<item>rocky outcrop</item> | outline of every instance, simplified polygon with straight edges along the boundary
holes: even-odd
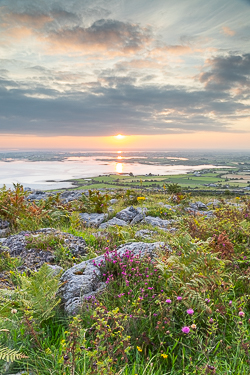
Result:
[[[67,247],[72,255],[85,255],[87,250],[86,242],[82,237],[78,237],[71,234],[58,231],[52,228],[45,228],[33,232],[27,231],[23,231],[16,235],[10,236],[0,243],[0,251],[8,251],[11,257],[21,257],[23,264],[19,268],[20,271],[23,271],[27,269],[37,270],[45,263],[55,263],[55,256],[52,250],[48,249],[44,250],[37,248],[27,248],[28,239],[37,237],[41,235],[48,236],[46,235],[52,234],[56,237],[60,237],[60,239],[65,247]]]
[[[0,219],[0,238],[5,237],[9,232],[9,225],[10,225],[8,221],[6,220]]]
[[[82,222],[85,226],[90,227],[98,228],[100,224],[102,224],[107,216],[106,214],[100,213],[102,214],[94,213],[80,213],[79,215]]]
[[[132,205],[131,207],[127,207],[127,208],[122,210],[116,214],[116,218],[117,218],[126,222],[126,223],[130,223],[139,213],[139,211],[135,208]]]
[[[53,194],[49,194],[43,191],[35,190],[37,191],[34,191],[30,194],[27,196],[27,200],[32,201],[44,200],[47,199],[48,195],[49,196]]]
[[[105,283],[101,281],[101,273],[98,266],[102,264],[105,265],[105,256],[102,255],[95,258],[80,263],[64,272],[61,278],[62,285],[59,291],[60,296],[64,305],[65,311],[69,314],[77,313],[77,311],[80,307],[84,299],[101,291],[105,288]],[[139,242],[134,243],[130,243],[123,245],[117,250],[117,254],[121,256],[127,251],[131,251],[134,255],[143,256],[149,254],[152,258],[156,256],[157,249],[166,245],[162,242],[149,243]]]

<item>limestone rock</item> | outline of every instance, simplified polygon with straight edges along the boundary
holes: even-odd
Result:
[[[137,231],[135,234],[136,239],[138,237],[139,237],[143,239],[150,239],[153,234],[157,233],[156,231],[152,231],[145,229],[144,229]]]
[[[6,220],[0,219],[0,236],[1,238],[6,236],[9,232],[9,227],[10,223]]]
[[[123,220],[118,219],[118,218],[115,217],[110,220],[106,222],[101,224],[99,227],[99,229],[105,229],[110,226],[117,226],[115,225],[121,226],[125,226],[129,225]]]
[[[155,227],[164,228],[169,228],[172,224],[176,222],[176,221],[171,219],[169,220],[164,220],[158,217],[146,216],[143,221],[144,222],[151,225]]]
[[[84,299],[101,291],[105,288],[105,283],[101,282],[101,274],[98,266],[102,264],[105,265],[105,259],[104,254],[90,260],[84,261],[69,269],[61,276],[62,285],[59,291],[60,296],[64,305],[65,311],[69,314],[77,313],[77,311],[81,305]],[[155,257],[157,249],[164,246],[164,242],[147,243],[141,242],[136,242],[123,245],[117,249],[117,255],[122,255],[126,253],[126,251],[130,251],[135,255],[143,256],[149,254],[152,258]]]
[[[139,207],[138,206],[137,211],[145,216],[145,215],[148,211],[147,207]]]
[[[49,196],[46,192],[37,190],[38,191],[35,191],[28,195],[27,199],[30,201],[40,200],[44,199],[44,200]]]
[[[9,230],[9,228],[5,228],[7,229],[0,229],[0,238],[5,237],[7,234],[8,236]]]
[[[135,208],[132,206],[131,207],[127,207],[127,208],[122,210],[116,214],[116,218],[121,219],[119,220],[124,220],[125,222],[130,223],[134,218],[136,216],[139,214],[139,211]]]
[[[191,209],[198,210],[207,210],[208,208],[203,202],[197,201],[194,203],[190,203],[189,206]]]
[[[58,231],[52,228],[43,228],[33,232],[27,231],[23,231],[16,235],[10,236],[0,243],[0,252],[2,247],[4,247],[4,250],[9,252],[11,257],[20,257],[24,263],[18,269],[22,271],[29,269],[37,270],[39,268],[45,263],[53,264],[55,261],[55,257],[54,252],[46,249],[44,250],[36,248],[30,248],[32,249],[26,247],[28,238],[33,237],[39,237],[42,233],[46,238],[46,235],[52,234],[56,237],[60,237],[62,241],[64,246],[68,248],[70,252],[74,255],[85,255],[87,246],[85,241],[82,237],[78,237],[71,234]]]
[[[0,229],[5,229],[9,227],[10,223],[6,220],[0,219]]]
[[[47,266],[51,269],[52,273],[51,272],[52,276],[56,276],[63,272],[63,268],[57,265],[52,265],[48,264]]]
[[[218,207],[222,205],[221,201],[220,201],[216,199],[215,200],[208,203],[207,202],[207,206],[209,206]]]
[[[114,198],[109,201],[109,202],[112,206],[112,204],[116,204],[118,201],[119,200]]]
[[[93,227],[97,228],[100,224],[102,224],[105,219],[108,216],[102,213],[101,214],[97,213],[80,213],[80,217],[82,222],[88,227]]]
[[[141,213],[140,213],[136,215],[131,222],[130,225],[132,225],[136,224],[140,222],[144,219],[144,215]]]

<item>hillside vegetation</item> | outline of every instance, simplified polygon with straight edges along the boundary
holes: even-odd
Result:
[[[0,242],[0,371],[2,375],[12,374],[24,371],[28,374],[43,375],[55,374],[62,375],[98,374],[105,375],[172,375],[191,374],[246,375],[250,373],[250,202],[249,196],[231,198],[225,197],[194,196],[182,193],[178,185],[170,184],[162,194],[151,191],[130,190],[106,192],[92,191],[80,193],[71,199],[64,199],[60,193],[47,195],[46,199],[32,200],[22,186],[15,184],[13,189],[0,188],[0,227],[3,238]],[[104,262],[93,263],[100,275],[99,280],[104,287],[97,293],[81,296],[81,305],[70,314],[66,310],[62,293],[63,273],[81,262],[83,269],[89,260],[102,255]],[[122,226],[106,224],[123,210],[132,206],[141,216],[136,223],[128,222]],[[131,251],[119,252],[120,246],[141,243],[160,244],[155,253],[139,255]],[[104,225],[88,226],[82,213],[104,213]],[[75,272],[76,277],[82,274],[85,270]]]

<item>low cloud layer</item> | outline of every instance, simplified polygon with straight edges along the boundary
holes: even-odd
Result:
[[[250,106],[239,103],[228,94],[216,91],[187,91],[183,87],[177,88],[173,86],[158,86],[136,87],[130,79],[118,81],[110,76],[109,86],[103,87],[99,82],[88,86],[84,93],[80,91],[65,95],[55,90],[39,86],[27,89],[18,89],[13,82],[2,80],[1,85],[0,97],[1,131],[5,133],[13,132],[13,133],[49,135],[110,135],[118,133],[129,134],[158,134],[203,131],[232,131],[229,119],[237,119],[245,116],[245,111],[250,111]],[[4,86],[13,87],[7,91]]]

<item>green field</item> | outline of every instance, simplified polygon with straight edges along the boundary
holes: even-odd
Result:
[[[141,175],[133,176],[120,174],[112,174],[104,176],[100,176],[87,179],[80,179],[70,180],[79,189],[86,188],[90,189],[111,188],[161,188],[165,185],[173,183],[178,183],[182,188],[193,189],[207,189],[211,190],[218,189],[243,188],[250,185],[250,175],[241,170],[239,172],[238,167],[234,169],[226,169],[218,170],[218,169],[207,172],[200,171],[199,176],[195,171],[187,174],[171,175]],[[211,184],[215,184],[217,186],[208,186]]]

